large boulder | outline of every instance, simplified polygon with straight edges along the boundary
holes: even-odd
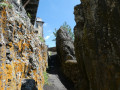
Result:
[[[74,31],[75,33],[75,50],[76,56],[79,66],[80,73],[79,90],[120,90],[120,8],[120,1],[118,0],[81,0],[81,4],[76,6],[74,11],[76,24]]]
[[[61,61],[61,62],[65,62],[67,60],[75,60],[75,56],[74,47],[72,39],[68,33],[67,30],[62,29],[64,28],[61,28],[57,31],[56,44],[57,52]]]
[[[72,81],[74,84],[76,88],[79,79],[78,79],[79,77],[79,73],[78,64],[76,60],[75,55],[74,47],[72,38],[70,36],[67,31],[62,28],[61,28],[57,31],[56,44],[57,54],[58,54],[60,61],[62,71],[68,79]]]

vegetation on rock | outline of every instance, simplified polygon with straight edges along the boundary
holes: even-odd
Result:
[[[44,38],[40,36],[39,37],[39,38],[41,42],[45,42]]]
[[[3,2],[1,4],[0,2],[0,7],[7,7],[9,5],[7,3]]]
[[[48,79],[48,73],[44,71],[43,73],[44,77],[44,84],[49,84]]]
[[[72,38],[73,41],[74,39],[74,32],[73,34],[71,27],[66,23],[68,22],[64,22],[62,26],[59,28],[63,28],[62,29],[67,31],[68,33]],[[55,32],[53,32],[54,36],[57,37],[57,31],[58,31],[55,27]],[[56,37],[55,39],[52,40],[55,41],[56,41]]]
[[[10,9],[12,9],[13,6],[9,3],[7,2],[1,2],[0,5],[1,8],[8,7]],[[3,0],[3,1],[4,1],[5,0]]]

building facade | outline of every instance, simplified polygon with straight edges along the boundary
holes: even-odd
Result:
[[[36,35],[43,37],[43,25],[44,23],[41,18],[36,18],[34,26]]]

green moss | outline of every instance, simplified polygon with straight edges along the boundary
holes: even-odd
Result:
[[[39,38],[41,42],[45,42],[44,38],[40,36],[39,37]]]

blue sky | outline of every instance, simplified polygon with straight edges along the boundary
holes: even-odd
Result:
[[[37,17],[39,17],[45,22],[44,27],[44,36],[46,43],[49,47],[51,47],[55,46],[55,41],[51,41],[55,38],[53,34],[53,33],[56,27],[57,30],[58,29],[59,29],[61,25],[64,25],[62,24],[66,21],[68,25],[70,25],[72,29],[73,29],[75,25],[74,16],[73,11],[74,13],[74,6],[80,3],[80,0],[40,0],[37,14]]]

